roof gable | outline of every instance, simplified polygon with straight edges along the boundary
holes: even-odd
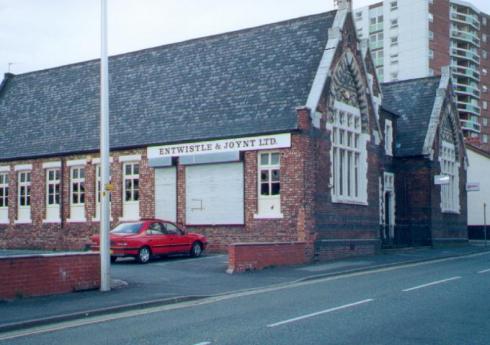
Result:
[[[406,156],[415,156],[424,154],[424,146],[436,97],[440,82],[441,77],[430,77],[382,84],[383,100],[382,107],[398,115],[397,124],[396,151],[396,155],[401,157]]]
[[[110,127],[111,149],[120,148],[268,133],[297,129],[296,107],[305,104],[322,55],[328,39],[328,30],[332,25],[336,11],[325,13],[215,36],[114,56],[109,59],[110,83]],[[94,60],[62,67],[14,76],[8,80],[0,97],[0,118],[5,130],[0,138],[0,159],[10,159],[52,155],[97,150],[99,146],[99,60]]]

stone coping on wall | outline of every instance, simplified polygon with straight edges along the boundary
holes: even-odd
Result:
[[[24,258],[38,258],[42,257],[47,258],[52,257],[75,256],[88,255],[92,255],[96,254],[99,255],[99,251],[85,251],[81,252],[60,252],[38,253],[34,253],[12,254],[5,254],[0,252],[0,260],[10,259],[15,258],[15,259]]]

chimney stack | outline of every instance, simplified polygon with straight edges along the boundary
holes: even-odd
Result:
[[[334,0],[334,7],[335,5],[338,9],[339,10],[347,10],[350,12],[352,12],[352,0]]]

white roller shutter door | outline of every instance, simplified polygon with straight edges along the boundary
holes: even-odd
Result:
[[[155,168],[155,217],[161,219],[176,222],[176,209],[177,197],[176,193],[177,189],[176,182],[176,167],[169,167],[165,168]]]
[[[186,166],[186,224],[218,225],[223,224],[244,224],[244,190],[243,163],[230,163]]]

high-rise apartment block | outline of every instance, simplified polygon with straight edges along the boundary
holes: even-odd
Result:
[[[462,129],[467,140],[485,150],[490,152],[490,112],[489,108],[490,98],[490,17],[468,2],[456,0],[387,0],[372,5],[354,10],[353,14],[357,29],[358,37],[362,39],[369,39],[370,48],[377,70],[379,79],[385,82],[431,76],[440,74],[442,66],[450,65],[456,94]]]

